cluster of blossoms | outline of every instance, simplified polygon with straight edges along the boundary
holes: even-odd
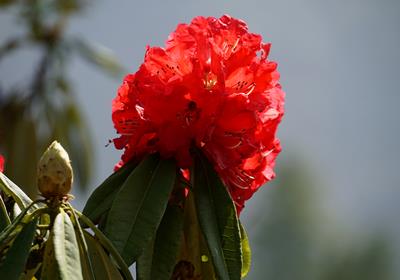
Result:
[[[121,136],[113,140],[117,149],[126,149],[116,169],[133,158],[141,157],[149,153],[158,152],[164,157],[175,157],[181,169],[191,166],[190,148],[194,145],[207,156],[229,190],[239,212],[244,204],[260,186],[274,177],[273,167],[277,156],[281,149],[275,134],[284,112],[284,93],[281,89],[276,63],[267,59],[271,44],[264,44],[260,35],[249,33],[246,24],[242,21],[225,15],[220,18],[195,17],[190,24],[180,24],[167,40],[165,48],[155,47],[148,47],[142,64],[137,72],[126,76],[118,91],[117,97],[113,100],[112,117],[116,130]]]

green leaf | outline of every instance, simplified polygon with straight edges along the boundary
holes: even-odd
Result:
[[[85,239],[88,245],[88,252],[91,262],[93,266],[93,270],[95,274],[95,280],[103,280],[114,279],[112,280],[124,279],[121,274],[118,268],[115,264],[110,256],[105,252],[104,248],[100,245],[99,241],[88,233],[84,231]]]
[[[142,252],[154,235],[165,211],[170,194],[173,188],[176,176],[176,166],[173,160],[160,160],[158,155],[150,155],[137,166],[129,176],[113,201],[112,206],[108,214],[105,230],[107,236],[112,242],[128,265],[132,264]]]
[[[116,195],[131,172],[136,165],[136,163],[130,162],[111,175],[98,187],[94,191],[89,198],[83,210],[83,214],[87,217],[91,219],[94,223],[98,222],[102,214],[108,211],[111,207],[113,201]]]
[[[195,201],[199,222],[210,251],[216,272],[220,279],[241,279],[242,258],[240,232],[239,225],[234,204],[227,190],[211,165],[204,156],[199,153],[196,155],[193,176],[192,175]]]
[[[22,229],[15,239],[7,253],[4,260],[0,266],[0,274],[3,279],[18,279],[24,270],[25,264],[28,258],[30,250],[35,233],[37,219],[34,219],[22,228]]]
[[[154,240],[152,240],[144,249],[142,254],[137,258],[136,265],[136,279],[139,280],[151,280],[151,274],[152,264],[154,245]]]
[[[116,262],[119,267],[120,270],[126,280],[131,280],[133,279],[131,274],[130,273],[129,269],[124,261],[113,245],[105,235],[95,226],[91,220],[81,213],[78,212],[80,211],[75,210],[76,214],[78,215],[81,222],[82,223],[87,225],[94,233],[98,241],[104,248],[104,249],[110,253],[112,257]]]
[[[166,210],[157,232],[154,244],[153,259],[150,279],[164,279],[169,280],[171,277],[175,264],[176,264],[181,242],[183,230],[183,209],[176,205],[169,205]]]
[[[49,280],[60,279],[60,275],[57,262],[55,257],[54,248],[54,234],[50,234],[50,235],[45,244],[45,248],[42,265],[41,271],[41,275],[40,279],[45,280]]]
[[[32,201],[21,189],[2,173],[0,171],[0,187],[8,196],[12,196],[12,197],[21,209],[23,209],[29,206],[32,202]],[[33,209],[37,209],[37,208],[36,204],[35,206],[34,204]]]
[[[15,204],[14,202],[11,213],[11,218],[14,219],[19,215],[20,215],[20,214],[22,211],[16,202]]]
[[[184,213],[184,233],[183,244],[179,258],[179,262],[176,267],[174,273],[183,276],[191,265],[194,270],[192,277],[197,276],[201,279],[215,280],[216,278],[213,264],[211,259],[209,250],[200,227],[196,211],[196,207],[193,195],[193,192],[190,192],[185,202]],[[184,274],[179,272],[183,270]]]
[[[6,206],[5,205],[2,197],[0,193],[0,232],[2,232],[7,226],[11,224],[11,223]]]
[[[246,275],[247,275],[250,270],[251,264],[251,250],[247,234],[242,224],[239,221],[241,237],[242,253],[242,268],[241,275],[243,279]]]
[[[153,246],[148,249],[152,251],[149,261],[144,260],[140,261],[143,255],[149,254],[145,251],[139,259],[136,266],[138,271],[147,271],[147,275],[139,274],[137,278],[145,280],[157,279],[160,280],[167,280],[171,279],[172,273],[176,263],[182,239],[183,229],[183,209],[176,205],[169,204],[167,208],[157,231]]]
[[[79,246],[80,255],[82,262],[81,261],[82,268],[82,272],[84,276],[84,278],[88,280],[92,279],[92,280],[96,279],[91,260],[89,256],[89,252],[88,245],[85,238],[84,233],[80,224],[77,216],[73,207],[68,203],[68,208],[70,211],[72,215],[71,214],[72,221],[75,231],[77,237],[77,241]]]
[[[79,252],[79,248],[75,234],[74,228],[69,216],[63,211],[65,210],[60,209],[60,213],[56,216],[52,230],[53,238],[54,254],[60,274],[60,279],[69,279],[67,280],[83,279],[82,275],[82,271]]]
[[[24,223],[27,223],[31,221],[33,217],[33,213],[31,214],[27,214],[32,208],[36,206],[34,201],[32,203],[25,208],[24,209],[12,222],[12,223],[7,226],[0,234],[0,251],[2,247],[7,246],[8,242],[13,239],[14,236],[21,230]],[[40,209],[39,209],[35,211],[40,211]]]

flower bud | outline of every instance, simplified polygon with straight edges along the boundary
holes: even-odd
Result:
[[[39,162],[38,167],[38,177],[37,181],[39,190],[42,195],[46,198],[53,198],[57,197],[60,198],[67,195],[70,191],[72,186],[73,178],[73,173],[71,163],[68,154],[60,144],[55,140],[47,149],[42,156]]]

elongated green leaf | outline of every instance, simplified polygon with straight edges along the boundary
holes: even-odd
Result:
[[[105,212],[102,216],[101,214],[100,220],[99,220],[97,225],[98,229],[104,232],[105,230],[106,224],[108,217],[108,213],[110,212]]]
[[[83,248],[81,247],[79,252],[80,254],[80,259],[84,261],[81,263],[82,269],[82,273],[83,279],[92,280],[96,279],[95,276],[95,272],[93,271],[93,267],[90,258],[89,254],[89,249],[85,250],[87,251],[82,250]],[[85,261],[89,259],[90,261],[90,267],[88,261]],[[88,242],[86,241],[85,241],[86,243]]]
[[[211,165],[202,154],[197,154],[195,164],[193,178],[193,184],[197,213],[200,225],[209,248],[216,271],[220,279],[241,279],[242,258],[240,232],[236,211],[232,200],[226,188],[223,184]]]
[[[247,234],[242,224],[239,221],[241,237],[242,253],[242,270],[241,275],[243,279],[246,275],[247,275],[250,270],[251,264],[251,251],[249,242]]]
[[[61,209],[59,214],[56,216],[52,230],[53,238],[54,254],[60,274],[60,279],[68,279],[74,280],[83,279],[82,275],[82,271],[79,252],[79,249],[74,230],[74,228],[69,216]]]
[[[200,227],[197,215],[196,207],[193,195],[193,192],[190,192],[186,200],[184,210],[184,233],[183,244],[179,259],[180,263],[178,263],[175,269],[174,274],[175,277],[183,276],[192,264],[194,270],[191,277],[198,277],[202,279],[216,280],[214,268],[208,247]],[[184,273],[181,273],[182,269]]]
[[[87,225],[94,233],[98,241],[104,248],[107,252],[109,252],[112,257],[116,262],[119,267],[120,270],[126,280],[133,280],[133,279],[132,275],[131,275],[128,267],[114,246],[109,240],[93,223],[90,219],[78,212],[80,211],[75,210],[76,214],[78,215],[80,220],[82,223]]]
[[[112,280],[124,279],[121,274],[118,268],[113,261],[109,255],[105,252],[103,248],[97,240],[87,232],[84,232],[85,238],[88,245],[88,252],[91,262],[93,266],[93,270],[95,274],[95,280],[103,280],[114,279]]]
[[[5,259],[0,266],[0,274],[3,279],[18,279],[21,274],[23,273],[26,261],[27,261],[32,242],[35,232],[37,220],[38,219],[34,219],[22,228],[21,232],[18,234],[7,253]]]
[[[50,234],[50,235],[48,239],[45,244],[45,250],[44,252],[42,266],[41,271],[41,275],[40,279],[43,280],[47,280],[60,279],[60,273],[57,262],[55,258],[54,245],[54,234]]]
[[[158,155],[151,155],[138,165],[129,176],[118,193],[114,200],[107,219],[105,231],[107,236],[113,243],[125,261],[128,265],[132,264],[142,252],[144,248],[153,237],[164,213],[171,192],[173,188],[176,176],[176,164],[171,160],[160,160]]]
[[[11,214],[11,218],[14,219],[19,215],[20,215],[22,211],[20,207],[19,207],[17,203],[14,203],[13,207],[12,208]]]
[[[35,206],[36,206],[34,202],[33,202],[20,213],[12,222],[12,223],[7,226],[0,234],[0,249],[2,246],[6,246],[7,242],[15,236],[22,228],[23,223],[27,223],[28,222],[32,219],[32,215],[26,214]]]
[[[150,280],[151,278],[152,261],[153,257],[154,244],[154,240],[148,243],[148,245],[144,248],[143,252],[138,258],[136,262],[136,279],[139,280]]]
[[[109,210],[116,195],[129,175],[137,164],[132,162],[125,165],[117,171],[111,175],[98,187],[94,191],[89,198],[83,210],[83,214],[94,222],[97,223],[99,220],[101,215]]]
[[[1,194],[0,197],[0,232],[2,232],[11,222],[9,217],[8,212],[2,197],[1,198]]]
[[[32,200],[15,184],[1,172],[0,173],[0,187],[8,196],[12,196],[13,198],[21,209],[25,208],[32,203]],[[34,204],[33,209],[35,209],[38,207]]]
[[[158,229],[154,245],[153,259],[151,273],[151,279],[170,280],[177,258],[181,242],[183,230],[183,211],[178,205],[169,205],[167,208],[162,221]]]
[[[171,279],[172,273],[176,263],[182,239],[183,229],[183,209],[176,205],[169,204],[166,210],[156,234],[155,240],[151,250],[153,251],[151,255],[150,262],[146,261],[139,261],[141,257],[139,258],[136,266],[139,271],[148,271],[145,275],[141,274],[138,274],[138,279],[149,280],[154,279],[163,280],[167,280]],[[143,255],[149,254],[148,252],[144,252]],[[150,266],[150,268],[146,268],[146,266]]]
[[[79,247],[80,256],[82,261],[81,263],[82,267],[82,272],[85,279],[90,280],[94,280],[96,279],[91,260],[88,254],[88,245],[85,238],[84,233],[78,219],[74,209],[69,203],[68,207],[71,212],[71,216],[73,225],[75,230]]]

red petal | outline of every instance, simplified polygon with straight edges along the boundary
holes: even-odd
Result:
[[[5,161],[3,156],[1,154],[0,156],[0,172],[3,172],[4,170],[4,165]]]
[[[256,117],[254,112],[246,111],[241,111],[243,112],[239,112],[236,114],[226,114],[221,117],[218,122],[218,125],[224,130],[228,132],[237,133],[242,133],[249,129],[255,127],[256,123]]]

